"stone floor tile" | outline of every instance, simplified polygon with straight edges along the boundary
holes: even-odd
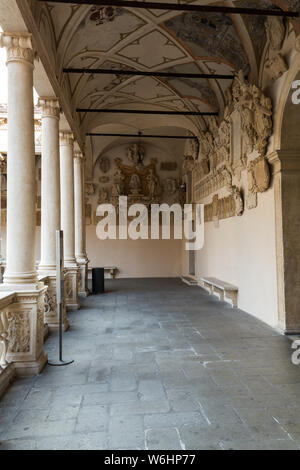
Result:
[[[0,449],[145,449],[145,429],[149,448],[224,449],[294,449],[300,446],[300,368],[291,364],[291,341],[256,319],[213,298],[201,289],[187,286],[178,279],[142,279],[134,280],[118,279],[107,282],[108,295],[82,298],[82,310],[69,313],[71,328],[64,336],[64,354],[75,359],[73,365],[62,368],[46,367],[42,374],[32,378],[17,379],[0,401]],[[57,356],[57,336],[52,332],[45,345],[50,357]]]
[[[124,417],[113,416],[109,422],[109,448],[113,449],[130,448],[144,448],[144,435],[143,416],[122,416]]]
[[[185,448],[182,442],[181,442],[179,433],[176,428],[165,428],[163,429],[146,429],[145,433],[146,449],[149,450],[184,450]]]

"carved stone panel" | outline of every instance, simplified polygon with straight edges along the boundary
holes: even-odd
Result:
[[[231,156],[231,165],[234,171],[234,172],[238,171],[239,175],[242,168],[242,158],[243,154],[242,141],[242,128],[241,115],[236,109],[231,115],[231,140],[230,144]]]

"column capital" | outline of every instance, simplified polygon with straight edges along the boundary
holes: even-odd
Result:
[[[42,114],[42,118],[49,117],[53,117],[59,119],[60,113],[60,107],[58,99],[55,97],[40,97],[38,101],[38,107],[41,108]]]
[[[76,150],[74,153],[74,158],[77,162],[81,164],[82,163],[84,162],[85,158],[85,157],[82,151],[80,150]]]
[[[294,150],[278,150],[273,152],[267,156],[267,158],[273,169],[273,174],[281,172],[289,172],[287,171],[300,172],[300,150],[292,149]]]
[[[60,145],[64,145],[73,146],[74,144],[74,136],[72,132],[70,131],[60,131],[59,135],[60,141]]]
[[[6,48],[7,52],[7,63],[14,62],[22,62],[31,65],[33,68],[34,57],[34,53],[32,45],[32,35],[26,32],[18,33],[5,32],[1,33],[0,40],[0,46]]]

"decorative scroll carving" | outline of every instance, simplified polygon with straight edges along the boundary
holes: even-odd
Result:
[[[44,310],[45,322],[47,323],[51,323],[51,321],[54,317],[56,320],[57,314],[56,289],[55,285],[48,284],[48,288],[45,294],[44,299]]]

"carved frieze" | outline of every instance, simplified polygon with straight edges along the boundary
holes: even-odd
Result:
[[[244,211],[244,205],[243,200],[240,189],[235,186],[232,186],[230,195],[226,197],[219,199],[217,194],[213,196],[213,200],[210,204],[206,204],[204,210],[205,218],[205,222],[214,222],[215,227],[219,227],[219,220],[225,219],[236,216],[241,216]]]
[[[225,186],[229,189],[231,188],[232,180],[232,175],[227,166],[224,165],[218,169],[215,173],[210,174],[203,179],[199,181],[195,180],[194,191],[194,200],[198,201],[208,196],[213,192],[214,192]]]

